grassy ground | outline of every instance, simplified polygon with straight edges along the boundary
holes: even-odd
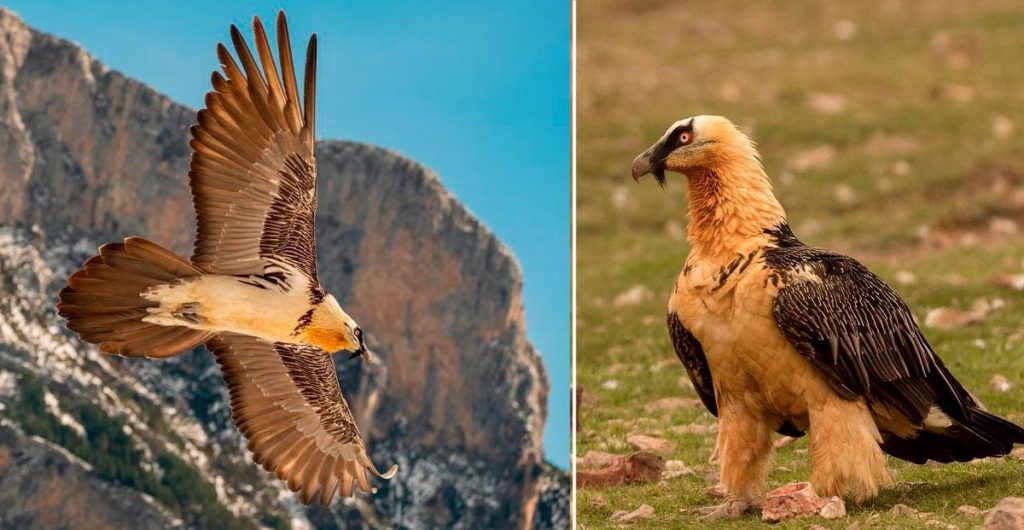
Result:
[[[664,326],[665,303],[688,248],[680,235],[686,225],[684,177],[672,175],[664,193],[651,179],[635,185],[628,176],[631,159],[661,135],[671,121],[695,114],[721,114],[744,126],[756,140],[797,235],[807,243],[839,249],[860,259],[894,286],[922,321],[929,308],[968,308],[978,298],[1006,303],[979,324],[946,331],[925,329],[926,336],[953,371],[991,409],[1022,424],[1024,416],[1024,294],[991,284],[994,274],[1024,274],[1024,68],[1020,68],[1024,39],[1024,10],[1014,1],[964,3],[953,0],[807,3],[798,9],[788,2],[584,1],[579,3],[579,124],[578,165],[579,325],[578,382],[598,403],[581,408],[578,455],[590,450],[629,453],[626,436],[633,432],[664,436],[677,445],[670,459],[683,461],[698,472],[662,483],[580,491],[578,499],[579,521],[584,528],[608,528],[611,513],[652,504],[656,515],[632,526],[658,528],[700,527],[693,512],[714,502],[705,498],[714,435],[676,434],[671,426],[714,421],[702,408],[647,413],[644,404],[667,396],[692,397]],[[926,528],[926,521],[888,514],[896,502],[935,514],[934,520],[964,528],[980,527],[983,517],[957,515],[961,503],[988,509],[1004,496],[1024,493],[1024,462],[1007,460],[940,466],[916,466],[889,460],[900,486],[861,506],[849,505],[850,516],[840,521],[805,520],[779,525],[784,528],[831,527]],[[809,477],[805,439],[779,449],[769,480],[773,487]],[[616,296],[631,289],[651,293],[632,305],[615,304]],[[713,527],[746,528],[765,526],[754,516]],[[998,392],[989,381],[998,373],[1015,385],[1007,392]]]

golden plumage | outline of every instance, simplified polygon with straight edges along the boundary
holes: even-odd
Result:
[[[652,173],[663,183],[666,170],[686,174],[689,196],[689,255],[674,287],[668,306],[670,336],[702,400],[719,419],[717,453],[720,458],[722,484],[732,501],[754,506],[765,493],[765,476],[772,451],[770,435],[773,430],[793,435],[810,434],[811,481],[818,493],[866,499],[893,482],[884,464],[883,451],[918,464],[928,459],[944,462],[1005,454],[1017,443],[1024,443],[1024,429],[987,412],[949,373],[924,339],[905,305],[892,290],[853,258],[803,245],[792,233],[752,142],[727,119],[715,116],[700,116],[675,122],[656,144],[633,160],[633,178]]]

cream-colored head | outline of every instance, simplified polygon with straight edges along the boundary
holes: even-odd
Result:
[[[653,174],[660,184],[664,184],[666,170],[684,174],[699,173],[704,170],[726,167],[760,168],[759,156],[751,140],[730,121],[724,117],[702,115],[675,121],[656,143],[634,159],[631,174],[635,180],[647,174]]]
[[[355,321],[342,309],[333,295],[328,294],[314,310],[309,324],[302,332],[302,337],[305,342],[318,347],[330,353],[345,350],[353,352],[353,356],[360,355],[364,356],[368,355],[363,337],[362,331]]]
[[[723,117],[702,115],[674,122],[656,143],[634,159],[632,167],[632,177],[637,180],[650,173],[664,186],[666,170],[686,174],[689,193],[689,210],[691,221],[688,232],[690,242],[696,247],[716,249],[726,253],[731,252],[748,240],[785,221],[785,212],[773,194],[771,183],[762,166],[753,142],[729,120]]]

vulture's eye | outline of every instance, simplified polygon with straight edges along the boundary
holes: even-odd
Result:
[[[679,138],[680,144],[684,146],[688,145],[692,142],[694,138],[693,133],[689,131],[684,132],[680,133]]]

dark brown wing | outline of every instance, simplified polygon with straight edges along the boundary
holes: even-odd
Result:
[[[780,290],[773,307],[775,320],[785,337],[826,376],[837,391],[850,398],[862,396],[898,410],[915,424],[922,422],[935,404],[956,418],[963,418],[974,400],[948,373],[921,333],[909,309],[894,291],[857,261],[842,255],[809,247],[774,250],[766,253],[766,260],[785,278],[789,269],[798,268],[803,271],[805,278],[791,280]]]
[[[677,355],[683,364],[696,392],[705,406],[714,416],[718,416],[716,398],[709,366],[702,348],[699,342],[683,325],[674,311],[668,314],[667,322],[670,336]]]
[[[314,120],[316,36],[311,37],[307,51],[303,105],[301,112],[285,17],[280,12],[277,21],[277,34],[281,71],[280,78],[262,25],[258,18],[254,19],[257,50],[262,72],[237,28],[232,26],[231,37],[242,66],[238,66],[222,43],[216,49],[227,79],[218,72],[212,74],[213,91],[206,95],[206,108],[198,113],[198,124],[191,129],[193,154],[189,175],[197,217],[197,236],[192,261],[206,271],[225,274],[261,274],[268,263],[279,261],[297,268],[315,282],[317,278],[314,221],[316,205],[316,168],[314,154]]]
[[[908,307],[891,288],[856,260],[843,255],[802,245],[785,227],[780,238],[780,248],[766,252],[765,261],[784,281],[773,307],[775,322],[789,342],[821,372],[839,394],[850,399],[864,399],[869,405],[880,404],[903,415],[913,424],[921,425],[936,408],[952,420],[949,426],[919,432],[906,439],[884,431],[882,449],[894,456],[918,463],[931,459],[940,462],[961,461],[1008,454],[1015,443],[1024,443],[1024,429],[987,411],[951,374],[923,336]]]
[[[366,470],[388,480],[398,471],[395,465],[382,475],[369,458],[362,438],[342,394],[330,355],[315,347],[269,342],[246,335],[222,333],[208,343],[222,368],[231,397],[232,419],[249,442],[255,461],[284,481],[292,491],[301,491],[302,503],[309,504],[315,496],[322,505],[328,505],[337,490],[344,496],[353,495],[353,483],[367,491],[371,490]]]

